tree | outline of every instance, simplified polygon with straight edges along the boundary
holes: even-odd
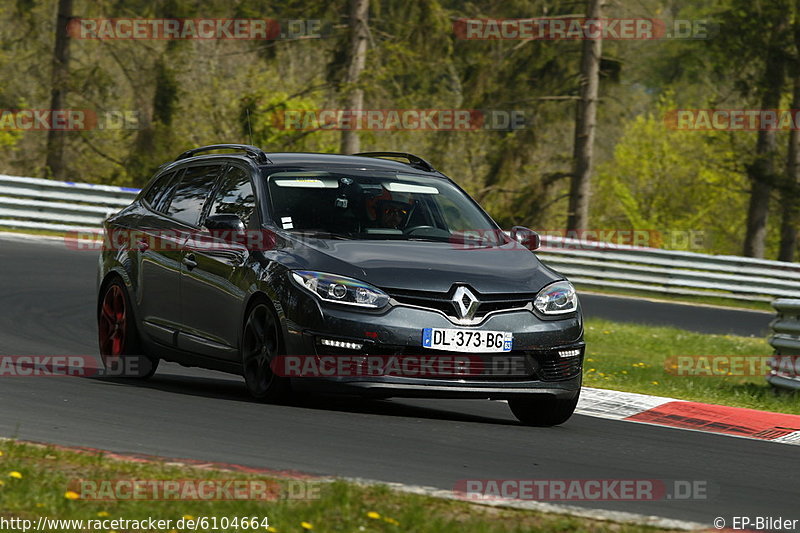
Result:
[[[747,203],[747,179],[738,160],[740,149],[736,132],[708,131],[690,131],[665,128],[664,115],[676,106],[673,95],[667,93],[661,99],[655,112],[637,116],[624,124],[624,133],[615,147],[613,159],[598,165],[591,214],[599,227],[652,231],[650,246],[698,251],[697,245],[715,253],[733,254],[740,248],[744,221],[741,215]]]
[[[794,128],[790,131],[787,154],[786,174],[781,191],[781,207],[782,213],[778,260],[792,262],[796,252],[798,236],[798,226],[800,226],[800,129]],[[795,7],[794,36],[795,46],[794,55],[790,64],[793,85],[792,110],[800,109],[800,21],[797,16],[800,12],[800,0],[796,0]]]
[[[762,127],[757,136],[755,159],[747,168],[747,173],[751,182],[750,197],[747,215],[746,231],[743,249],[743,256],[764,258],[765,245],[770,201],[773,187],[777,180],[775,164],[777,149],[776,130]],[[783,48],[781,34],[785,28],[779,25],[772,41],[767,50],[761,88],[760,109],[767,110],[779,108],[785,77],[785,52]]]
[[[347,73],[344,82],[344,87],[346,92],[345,107],[351,114],[363,109],[364,97],[364,90],[359,84],[361,74],[365,66],[369,33],[368,21],[370,0],[351,0],[350,5],[349,27],[350,33]],[[343,129],[341,140],[341,153],[352,154],[360,151],[360,140],[356,129]]]
[[[586,228],[588,223],[594,138],[595,134],[600,65],[602,49],[602,37],[592,39],[586,38],[583,42],[580,82],[581,86],[576,118],[573,160],[573,172],[570,189],[567,226],[567,230],[581,230]],[[601,0],[587,0],[587,15],[589,19],[598,20],[602,17]]]
[[[56,32],[52,63],[51,90],[50,109],[55,111],[63,108],[65,104],[69,71],[69,50],[70,40],[67,32],[69,20],[72,16],[72,0],[59,0],[56,22]],[[66,174],[64,159],[65,131],[52,129],[48,132],[46,164],[49,174],[56,179],[63,180]]]

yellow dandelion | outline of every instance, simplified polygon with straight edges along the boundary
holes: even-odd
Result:
[[[588,370],[590,371],[588,372],[594,372],[597,370],[593,368],[592,368]]]
[[[592,358],[587,358],[586,361],[589,362],[594,362],[594,359]]]
[[[111,516],[109,515],[111,514],[106,511],[101,511],[97,513],[98,518],[99,517],[106,517]]]
[[[605,335],[607,335],[611,333],[610,331],[606,330],[604,330],[603,333]]]
[[[278,532],[277,528],[270,526],[268,526],[267,529],[268,532],[271,533],[276,533]]]
[[[303,521],[300,524],[302,528],[307,530],[311,530],[313,529],[313,525],[311,523]]]
[[[627,374],[628,373],[625,369],[624,371],[623,369],[622,374]]]
[[[69,500],[76,500],[80,498],[79,494],[73,491],[67,491],[64,493],[64,497]]]
[[[387,517],[383,518],[384,521],[390,524],[397,526],[399,525],[399,521],[398,521],[395,519]]]
[[[373,511],[371,511],[367,513],[367,517],[368,517],[372,519],[380,519],[381,517],[382,516],[378,513]]]
[[[0,453],[0,457],[4,455],[4,454],[1,450]]]
[[[0,487],[4,485],[5,483],[4,481],[0,480]]]
[[[651,384],[653,385],[657,385],[660,383],[657,381],[652,381]]]
[[[13,471],[9,473],[8,476],[15,479],[20,479],[23,477],[21,473],[17,471]]]
[[[108,533],[117,533],[117,531],[115,530],[109,530]]]
[[[44,506],[44,504],[42,503],[36,503],[35,507],[36,506],[38,508],[43,508]]]
[[[181,517],[185,520],[193,520],[195,516],[191,515],[186,514],[188,515],[184,515]]]

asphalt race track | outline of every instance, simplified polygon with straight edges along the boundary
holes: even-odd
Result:
[[[154,378],[145,384],[86,378],[0,378],[0,436],[129,452],[153,454],[406,483],[449,489],[462,479],[643,479],[708,481],[710,495],[707,501],[596,502],[585,506],[709,523],[716,517],[763,516],[799,518],[795,498],[800,492],[796,446],[578,416],[561,427],[546,429],[521,427],[502,402],[405,400],[367,401],[345,398],[311,398],[292,406],[263,405],[249,400],[239,377],[163,364]],[[96,355],[96,329],[94,321],[96,253],[70,250],[63,243],[27,241],[0,236],[0,355]],[[588,295],[582,297],[587,315],[622,320],[646,316],[650,321],[704,331],[758,335],[766,330],[770,315]]]

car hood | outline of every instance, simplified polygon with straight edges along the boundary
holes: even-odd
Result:
[[[355,278],[385,289],[405,289],[446,292],[455,284],[466,284],[481,293],[535,293],[548,284],[564,278],[541,264],[535,254],[512,243],[499,247],[463,248],[453,244],[415,241],[354,241],[314,239],[308,240],[287,240],[282,262],[289,268],[327,272]]]

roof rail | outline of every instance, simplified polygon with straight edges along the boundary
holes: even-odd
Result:
[[[429,162],[424,159],[412,154],[403,152],[364,152],[362,153],[352,154],[356,156],[379,158],[402,158],[407,160],[410,166],[429,172],[435,171],[434,167]]]
[[[225,149],[232,150],[237,150],[246,152],[248,156],[253,158],[257,163],[271,163],[271,162],[264,151],[257,147],[249,145],[237,144],[215,144],[188,150],[180,154],[175,160],[176,161],[192,157],[202,152]]]

